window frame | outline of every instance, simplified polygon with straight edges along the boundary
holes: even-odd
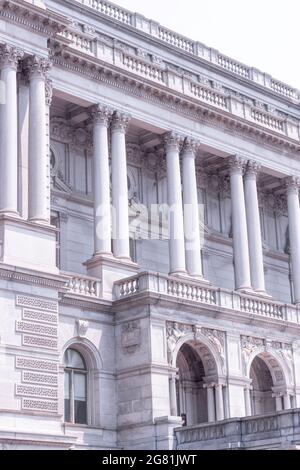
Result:
[[[74,348],[70,347],[64,352],[64,358],[68,350],[72,350],[79,354],[83,362],[85,369],[81,369],[73,367],[68,367],[64,362],[64,422],[67,424],[82,426],[86,426],[89,425],[89,386],[88,388],[89,380],[89,372],[84,358],[80,352]],[[81,375],[85,377],[85,399],[86,415],[86,419],[84,423],[80,423],[76,422],[75,417],[75,381],[74,379],[75,375]],[[65,374],[68,374],[69,378],[69,383],[68,381],[69,389],[69,408],[68,413],[69,417],[69,421],[66,420],[66,409],[65,386]]]

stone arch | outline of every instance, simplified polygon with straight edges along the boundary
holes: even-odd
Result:
[[[176,368],[177,357],[180,350],[182,346],[186,343],[193,347],[197,352],[203,362],[204,369],[207,376],[212,376],[219,377],[224,375],[224,360],[221,355],[216,346],[203,334],[197,331],[196,336],[194,332],[190,332],[183,335],[176,343],[174,347],[171,363]]]
[[[176,404],[177,414],[183,416],[185,424],[192,425],[224,419],[225,415],[224,385],[225,383],[225,365],[224,348],[225,338],[223,333],[204,328],[200,329],[195,329],[187,327],[183,333],[181,325],[173,324],[172,334],[169,338],[169,351],[172,351],[170,363],[177,370],[176,383]],[[170,390],[173,398],[175,394],[174,390]],[[175,385],[171,380],[171,387]],[[171,402],[171,409],[174,408]]]
[[[88,424],[94,426],[99,426],[101,423],[101,402],[102,398],[99,392],[101,389],[101,379],[100,374],[103,367],[103,362],[100,353],[96,347],[92,342],[85,338],[74,337],[67,342],[62,349],[61,364],[61,371],[64,375],[64,363],[63,363],[65,351],[70,348],[74,349],[80,353],[85,361],[87,370],[87,404]],[[62,394],[63,396],[63,381],[61,381],[61,386]]]
[[[252,364],[256,357],[261,358],[265,363],[269,369],[273,382],[274,386],[286,386],[292,382],[291,372],[282,357],[274,350],[270,350],[266,348],[258,348],[252,352],[248,359],[248,362],[246,370],[246,374],[247,378],[250,378],[250,372]]]
[[[64,354],[67,349],[72,348],[78,350],[82,355],[86,362],[87,368],[90,370],[101,370],[103,367],[103,362],[99,351],[93,343],[86,338],[82,338],[74,337],[67,342],[63,347],[62,352],[61,363],[63,363]]]

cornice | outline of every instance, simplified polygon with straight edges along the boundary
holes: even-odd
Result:
[[[121,27],[132,35],[147,41],[152,44],[156,44],[160,47],[170,51],[175,55],[182,59],[182,57],[196,65],[200,63],[207,69],[233,80],[253,89],[267,94],[290,106],[297,106],[300,100],[300,91],[287,84],[275,79],[268,74],[239,62],[206,45],[188,38],[161,25],[157,22],[138,13],[134,13],[113,3],[106,1],[101,2],[100,8],[96,3],[92,6],[92,0],[85,0],[84,5],[82,4],[82,0],[55,0],[59,3],[68,4],[70,8],[79,12],[93,18],[98,17],[101,22],[119,29]],[[116,10],[121,13],[118,15],[114,15],[109,10]],[[178,44],[174,45],[171,38]]]
[[[49,37],[55,36],[58,33],[63,31],[73,23],[68,18],[48,9],[46,10],[29,3],[24,0],[0,0],[0,18],[7,21],[19,24],[27,29],[29,29]]]
[[[85,299],[81,297],[77,297],[72,294],[66,294],[61,296],[59,300],[59,304],[63,305],[72,306],[79,308],[96,312],[101,312],[107,314],[111,312],[112,302],[107,300],[101,299],[97,299],[93,300],[89,298]]]
[[[250,138],[257,144],[258,139],[263,144],[269,146],[273,151],[276,146],[280,151],[284,148],[290,152],[297,154],[300,150],[300,142],[294,140],[288,137],[240,117],[232,114],[226,110],[215,108],[208,103],[200,101],[171,89],[166,88],[122,69],[122,74],[118,67],[101,61],[77,51],[65,50],[61,50],[57,52],[53,51],[52,61],[57,67],[61,67],[75,73],[81,74],[93,79],[101,82],[110,87],[117,88],[123,92],[156,104],[177,113],[182,114],[203,123],[222,129],[223,131]]]
[[[60,290],[64,290],[69,277],[61,275],[45,274],[40,272],[36,272],[25,270],[15,267],[7,265],[1,263],[0,268],[0,279],[8,280],[14,282],[24,283],[32,285],[38,285],[51,288]]]

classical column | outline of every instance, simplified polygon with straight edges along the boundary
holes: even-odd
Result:
[[[47,141],[47,122],[46,83],[47,75],[51,67],[51,63],[48,59],[35,56],[28,58],[26,63],[30,82],[30,99],[29,122],[29,207],[28,212],[30,221],[37,223],[49,224],[49,182],[48,173],[49,169]]]
[[[234,156],[229,159],[230,171],[231,192],[232,214],[233,245],[234,253],[235,283],[237,290],[251,289],[249,254],[248,242],[247,225],[244,194],[243,175],[244,162],[239,156]]]
[[[289,393],[287,392],[286,392],[283,397],[284,406],[284,410],[290,410],[291,408],[291,398]]]
[[[184,225],[185,239],[185,248],[186,268],[189,275],[202,278],[201,248],[200,235],[199,213],[197,187],[196,177],[195,160],[196,143],[192,140],[187,138],[185,141],[182,156],[182,172],[183,194]]]
[[[258,292],[265,293],[265,281],[264,276],[263,255],[260,218],[257,191],[257,175],[260,170],[260,165],[254,161],[249,161],[244,179],[244,186],[246,211],[248,235],[249,248],[250,262],[251,282],[253,289]]]
[[[215,386],[216,400],[216,418],[219,422],[220,421],[224,420],[224,413],[223,394],[223,386],[220,384],[219,384]]]
[[[91,114],[93,122],[93,177],[94,199],[94,256],[101,255],[111,255],[111,230],[110,185],[109,153],[108,148],[108,128],[109,120],[112,114],[110,109],[99,104],[91,108]]]
[[[127,168],[125,135],[129,123],[130,117],[126,114],[115,112],[113,116],[111,129],[112,133],[111,144],[111,159],[112,181],[112,195],[113,217],[113,253],[115,257],[126,260],[130,260],[129,231],[128,191]]]
[[[290,247],[292,271],[292,275],[294,298],[294,302],[299,305],[300,301],[300,216],[299,197],[299,193],[300,179],[295,177],[290,177],[286,179],[287,193],[288,211],[289,233]]]
[[[275,394],[276,406],[276,411],[282,411],[283,407],[282,406],[282,395],[280,394]]]
[[[208,422],[214,422],[215,420],[215,408],[214,389],[214,385],[211,385],[207,386],[207,402],[208,418]]]
[[[23,53],[16,48],[6,44],[0,46],[0,61],[1,79],[5,93],[3,102],[0,106],[0,212],[13,215],[18,215],[18,123],[17,100],[17,69],[19,60],[23,57]]]
[[[184,228],[183,217],[182,198],[179,154],[180,140],[179,136],[178,136],[172,132],[165,135],[165,143],[167,167],[167,185],[169,214],[169,247],[170,269],[170,274],[181,274],[186,273],[185,262],[185,251]]]
[[[245,414],[246,416],[250,416],[252,415],[251,406],[251,398],[250,389],[251,388],[247,387],[244,389],[245,399]]]
[[[169,379],[170,393],[170,408],[171,416],[176,416],[178,415],[177,408],[176,386],[176,378],[177,377],[173,376]]]

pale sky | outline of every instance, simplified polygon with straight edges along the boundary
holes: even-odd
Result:
[[[138,12],[149,18],[153,19],[165,26],[192,39],[203,43],[247,65],[255,67],[296,88],[300,89],[300,33],[300,0],[148,0],[114,0],[115,3],[130,10]]]

